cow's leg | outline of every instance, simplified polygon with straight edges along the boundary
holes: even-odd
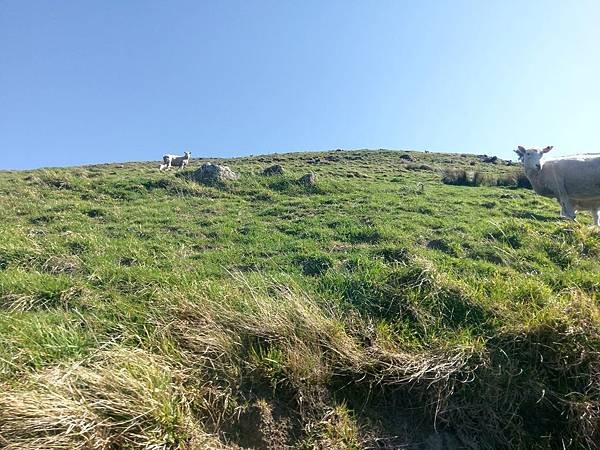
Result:
[[[561,217],[567,218],[573,220],[575,220],[576,216],[575,210],[570,199],[568,197],[564,197],[559,200],[559,201],[561,205]]]
[[[574,206],[567,192],[566,188],[563,183],[556,182],[556,190],[557,198],[561,206],[561,217],[570,219],[575,221],[576,214]]]
[[[600,207],[596,207],[596,208],[591,209],[593,224],[597,226],[600,226]]]
[[[171,159],[170,157],[165,155],[163,158],[163,164],[161,164],[161,170],[166,170],[170,169],[171,163]]]

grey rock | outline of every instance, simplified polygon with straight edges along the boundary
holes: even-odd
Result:
[[[481,157],[481,161],[484,163],[488,163],[495,164],[498,162],[498,158],[497,156],[493,156],[489,157],[487,155],[483,155],[485,156]]]
[[[263,171],[263,175],[267,176],[282,175],[284,174],[284,169],[281,165],[277,164],[275,164],[264,169]]]
[[[239,175],[231,170],[228,166],[209,163],[204,163],[199,170],[194,171],[193,178],[197,181],[206,184],[224,183],[239,178]]]
[[[302,176],[298,181],[301,184],[309,186],[316,185],[317,181],[316,174],[315,174],[311,172]]]

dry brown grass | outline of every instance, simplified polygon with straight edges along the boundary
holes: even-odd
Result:
[[[301,422],[300,435],[310,442],[323,438],[323,424],[342,420],[348,430],[324,435],[340,442],[354,441],[365,444],[369,438],[349,416],[341,420],[330,386],[340,384],[353,385],[366,390],[413,390],[433,416],[443,416],[456,385],[470,376],[474,349],[464,348],[454,352],[404,350],[397,346],[395,351],[378,344],[380,340],[376,334],[371,336],[371,344],[366,346],[361,341],[372,327],[360,317],[350,318],[326,303],[318,301],[301,291],[276,283],[268,283],[259,287],[238,276],[236,289],[229,286],[217,295],[213,291],[210,295],[184,299],[178,303],[176,315],[178,319],[170,325],[170,331],[184,350],[186,365],[219,380],[210,384],[212,391],[203,400],[203,406],[216,432],[249,412],[239,395],[247,401],[255,394],[263,395],[266,388],[288,399],[287,409],[298,415],[291,418]],[[336,448],[332,441],[328,441],[327,448]]]
[[[171,368],[167,362],[156,356],[140,350],[114,348],[97,353],[87,361],[41,372],[16,388],[6,386],[0,397],[0,441],[5,449],[50,449],[54,450],[128,448],[151,449],[176,448],[175,443],[184,441],[187,436],[192,434],[192,423],[187,400],[178,379],[179,374]]]

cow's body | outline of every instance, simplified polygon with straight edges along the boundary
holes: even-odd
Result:
[[[170,154],[165,154],[163,157],[163,164],[160,165],[159,170],[168,170],[172,167],[178,167],[182,170],[188,164],[191,157],[191,152],[185,152],[183,156],[176,155]]]
[[[595,225],[600,225],[600,154],[588,154],[554,158],[547,158],[543,156],[553,148],[549,146],[542,150],[519,148],[517,151],[524,164],[525,173],[536,193],[548,197],[556,198],[561,205],[561,216],[574,219],[576,210],[587,209],[591,211]]]

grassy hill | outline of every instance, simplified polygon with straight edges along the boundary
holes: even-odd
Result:
[[[225,185],[205,186],[188,179],[200,160],[181,173],[157,171],[158,163],[134,163],[0,173],[0,449],[76,449],[327,448],[342,449],[365,448],[600,448],[600,231],[591,228],[589,214],[580,214],[579,223],[559,220],[557,203],[522,188],[490,186],[517,173],[519,168],[500,161],[491,165],[472,155],[379,151],[338,151],[261,156],[224,160],[241,178]],[[480,187],[442,184],[442,172],[450,167],[479,172]],[[266,177],[260,172],[274,162],[285,167],[285,175]],[[295,180],[311,170],[318,175],[316,186],[303,186]]]

